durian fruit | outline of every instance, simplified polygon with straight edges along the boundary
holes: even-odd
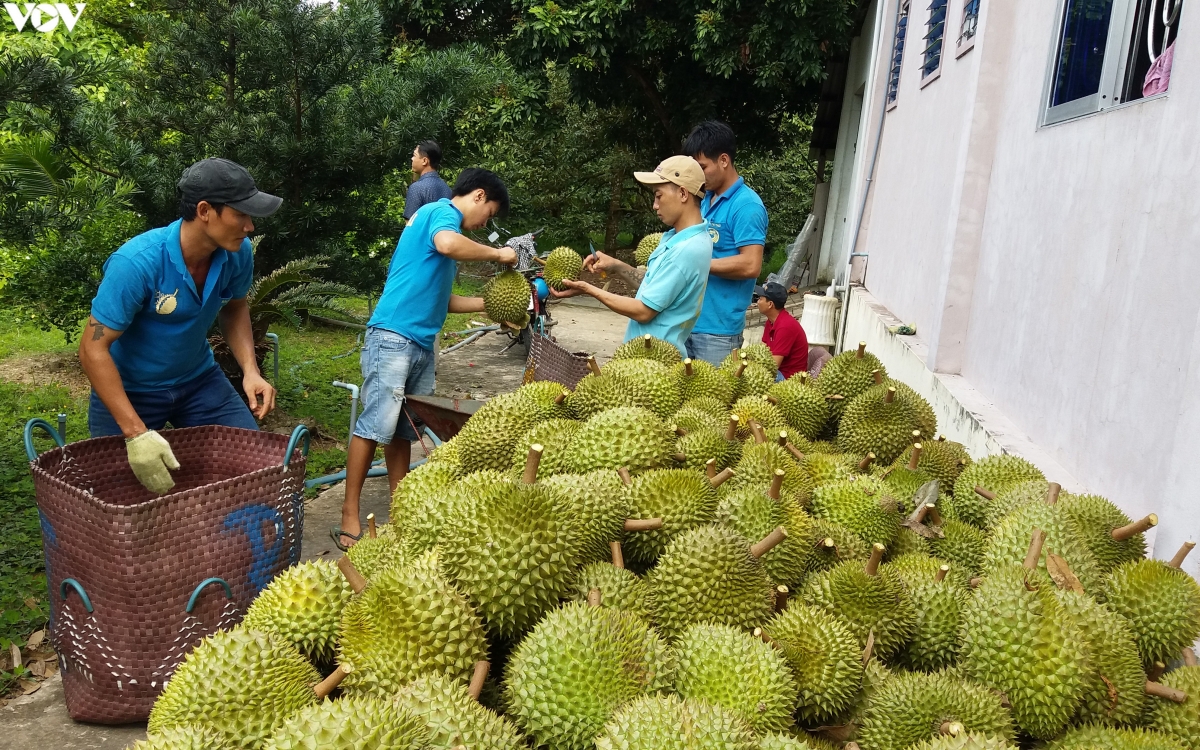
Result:
[[[1146,557],[1146,543],[1144,533],[1158,524],[1158,517],[1154,513],[1134,522],[1108,499],[1095,495],[1071,495],[1061,498],[1059,502],[1074,521],[1082,540],[1092,552],[1102,572],[1106,573],[1118,565]]]
[[[906,466],[898,466],[894,465],[887,470],[881,472],[878,476],[888,490],[888,494],[897,500],[905,508],[914,508],[913,498],[928,482],[933,481],[932,476],[920,469],[911,469]]]
[[[778,369],[775,363],[773,354],[767,345],[760,342],[742,346],[743,347],[730,353],[721,365],[730,368],[736,368],[742,358],[746,358],[750,363],[758,365],[768,371],[773,378]]]
[[[534,403],[537,407],[539,420],[552,419],[570,419],[573,415],[566,401],[571,392],[562,385],[554,381],[534,381],[521,386],[516,392]]]
[[[401,689],[394,699],[396,705],[422,720],[430,734],[430,750],[452,750],[459,747],[466,747],[472,750],[520,750],[526,747],[523,737],[510,721],[482,706],[466,685],[437,672],[427,672]]]
[[[819,608],[804,605],[798,602],[789,602],[788,606],[762,628],[763,632],[788,660],[798,685],[797,718],[803,726],[816,726],[834,719],[851,706],[859,692],[863,674],[862,653],[858,640],[844,620]]]
[[[866,352],[866,342],[860,342],[856,350],[847,350],[837,355],[826,362],[817,381],[817,385],[829,399],[831,422],[836,424],[841,418],[843,410],[848,402],[875,384],[874,372],[879,371],[883,378],[887,377],[886,370],[878,358],[873,354]]]
[[[561,281],[578,279],[583,267],[583,260],[577,252],[569,247],[561,246],[552,250],[546,259],[543,269],[543,278],[550,287],[562,292],[565,288]]]
[[[614,541],[611,545],[611,562],[598,562],[582,567],[571,587],[571,600],[578,602],[588,602],[593,591],[599,591],[600,597],[596,605],[626,611],[636,615],[651,625],[655,620],[655,606],[652,592],[646,581],[625,568],[621,545]]]
[[[530,284],[520,272],[510,269],[500,273],[487,282],[482,293],[486,315],[495,322],[519,329],[525,327],[529,321],[528,311],[531,300]]]
[[[537,483],[537,448],[531,450],[524,478],[517,482],[501,482],[483,490],[472,502],[458,504],[445,524],[439,546],[440,569],[477,607],[491,633],[505,642],[515,640],[563,597],[573,577],[580,540],[580,524],[553,491]]]
[[[680,362],[682,357],[677,347],[665,341],[647,334],[643,336],[627,341],[617,348],[610,361],[615,361],[635,359],[649,359],[670,368]]]
[[[654,691],[666,680],[663,670],[669,668],[662,645],[643,620],[628,612],[570,602],[545,616],[512,652],[505,674],[503,692],[508,716],[540,747],[568,750],[587,749],[617,708],[635,698]]]
[[[635,266],[646,266],[651,255],[658,246],[664,233],[659,232],[649,234],[642,237],[635,248],[634,255]]]
[[[724,472],[722,476],[711,478],[691,469],[657,469],[640,474],[632,478],[623,495],[631,519],[661,519],[661,525],[647,530],[631,531],[626,536],[624,543],[625,554],[629,560],[642,565],[649,565],[659,558],[670,542],[685,531],[710,522],[715,518],[718,502],[716,486],[727,479],[732,472]]]
[[[942,537],[928,540],[931,554],[966,569],[973,575],[981,573],[987,541],[985,533],[971,525],[952,519],[943,519],[941,526]]]
[[[604,366],[602,373],[625,383],[630,383],[645,390],[650,400],[652,411],[665,420],[681,407],[683,400],[677,379],[669,367],[651,359],[639,358],[637,359],[615,359]]]
[[[622,538],[625,521],[630,515],[630,508],[623,494],[624,486],[617,471],[609,469],[603,469],[583,474],[559,474],[540,481],[541,485],[555,493],[566,505],[567,516],[574,518],[579,531],[578,562],[582,564],[607,560],[610,553],[610,542]]]
[[[1045,532],[1045,539],[1037,566],[1038,570],[1053,575],[1051,556],[1056,556],[1064,560],[1089,594],[1099,594],[1104,581],[1092,553],[1083,542],[1072,518],[1061,506],[1038,502],[1019,508],[1000,521],[992,531],[985,552],[983,566],[985,574],[998,567],[1021,564],[1028,550],[1030,530],[1036,528]]]
[[[744,486],[726,493],[720,500],[716,513],[716,521],[732,529],[746,539],[761,539],[778,527],[784,527],[788,536],[778,545],[761,557],[762,563],[768,574],[775,583],[789,587],[797,587],[807,575],[806,563],[809,553],[816,541],[814,522],[798,503],[781,493],[784,471],[778,468],[767,492],[758,486]]]
[[[811,510],[815,518],[829,520],[840,524],[856,533],[869,544],[890,545],[900,527],[900,515],[884,484],[868,476],[859,476],[850,480],[819,485],[814,491]]]
[[[866,663],[862,671],[862,686],[849,708],[840,715],[837,720],[841,727],[837,734],[839,738],[845,738],[852,741],[857,737],[858,728],[863,724],[867,711],[875,697],[881,689],[892,677],[894,672],[864,649],[862,653],[863,659]]]
[[[983,528],[989,531],[993,530],[1006,516],[1019,509],[1031,504],[1055,503],[1064,498],[1059,485],[1040,480],[1030,480],[1008,485],[989,499],[985,497],[986,505],[983,510],[984,520]]]
[[[937,432],[937,420],[935,412],[927,400],[905,383],[895,380],[880,380],[885,383],[896,388],[897,398],[906,403],[914,414],[915,428],[920,431],[922,437],[932,441]]]
[[[762,734],[757,750],[817,750],[816,746],[808,743],[805,739],[794,737],[781,733]]]
[[[965,467],[954,484],[953,513],[956,518],[980,528],[986,528],[986,510],[989,500],[975,491],[977,486],[994,495],[1009,486],[1017,483],[1035,480],[1046,481],[1043,473],[1025,459],[1011,455],[993,455]]]
[[[656,602],[659,629],[669,639],[678,638],[688,626],[697,623],[726,624],[747,629],[762,625],[771,617],[775,601],[774,586],[761,563],[761,556],[786,537],[786,532],[779,528],[765,539],[754,544],[724,526],[710,524],[691,529],[673,539],[647,577]]]
[[[467,422],[457,436],[460,460],[464,470],[471,473],[487,469],[506,471],[511,467],[513,450],[517,440],[539,421],[539,406],[519,393],[514,392],[494,397],[478,409]]]
[[[940,439],[932,440],[932,435],[922,432],[920,439],[923,447],[917,467],[939,481],[940,490],[951,495],[956,485],[956,480],[964,468],[971,463],[971,459],[962,443]],[[897,458],[897,463],[908,464],[912,451],[911,445]]]
[[[916,426],[916,416],[912,405],[898,398],[895,387],[884,384],[871,387],[854,398],[845,406],[839,425],[837,440],[838,447],[845,452],[857,455],[875,454],[878,461],[887,464],[893,462],[912,441],[912,433]]]
[[[575,389],[567,398],[567,403],[573,416],[580,420],[587,420],[601,412],[619,407],[638,407],[651,409],[652,405],[649,395],[639,384],[626,382],[609,375],[596,372],[586,375],[577,383]]]
[[[740,716],[757,732],[785,730],[792,724],[792,713],[798,700],[797,687],[788,663],[781,653],[768,644],[746,632],[727,625],[696,624],[687,628],[673,646],[676,667],[674,692],[684,699],[701,701],[718,705]]]
[[[411,496],[406,504],[400,506],[394,498],[390,517],[396,520],[403,547],[410,557],[418,556],[433,549],[441,539],[442,529],[456,504],[469,502],[484,489],[509,479],[504,473],[492,470],[485,470],[466,475],[446,488],[419,496]],[[363,542],[351,547],[351,556],[354,561],[353,553]],[[371,573],[360,568],[361,572],[370,579]]]
[[[814,542],[805,561],[805,566],[810,574],[830,569],[841,563],[852,560],[866,561],[870,555],[870,546],[857,534],[838,523],[820,518],[814,518]]]
[[[458,453],[458,445],[457,436],[435,447],[429,454],[427,459],[427,463],[440,463],[445,464],[451,467],[460,475],[463,471]]]
[[[1195,543],[1187,542],[1169,564],[1150,559],[1120,564],[1110,573],[1103,593],[1108,608],[1128,620],[1133,631],[1143,663],[1150,665],[1159,662],[1168,663],[1200,636],[1200,585],[1179,567]]]
[[[239,628],[229,631],[218,631],[206,637],[184,660],[166,684],[150,713],[147,729],[152,736],[172,728],[196,725],[218,732],[222,741],[237,747],[257,747],[296,712],[318,700],[314,687],[320,680],[320,675],[295,647],[276,634]]]
[[[905,583],[914,614],[914,624],[910,639],[895,659],[898,665],[910,670],[922,672],[935,672],[957,664],[960,643],[959,634],[963,610],[969,597],[965,585],[948,577],[950,566],[945,564],[935,573],[922,578],[910,577]],[[891,569],[890,563],[884,568]]]
[[[1156,695],[1147,697],[1146,726],[1180,740],[1183,746],[1191,748],[1200,747],[1200,666],[1195,666],[1193,657],[1188,660],[1194,663],[1166,673],[1159,681],[1161,686],[1178,691],[1172,699]]]
[[[1022,566],[1000,566],[985,577],[964,609],[960,663],[966,675],[987,687],[1003,692],[1009,699],[1014,719],[1021,730],[1032,737],[1044,739],[1056,736],[1075,715],[1082,701],[1087,673],[1088,655],[1083,637],[1074,620],[1059,603],[1054,593],[1041,578]],[[1038,534],[1034,534],[1031,555],[1036,552]]]
[[[882,569],[895,573],[909,589],[935,580],[944,579],[954,586],[964,590],[968,588],[973,572],[963,566],[938,558],[918,553],[913,553],[897,557],[885,563]],[[941,571],[943,566],[947,568],[946,572]]]
[[[146,739],[135,742],[128,750],[233,750],[238,746],[228,741],[224,736],[215,730],[203,725],[180,725],[149,734]]]
[[[403,538],[393,528],[390,524],[374,527],[373,514],[368,514],[368,527],[369,533],[352,546],[346,554],[364,576],[375,576],[389,568],[398,567],[408,563],[410,555]]]
[[[1012,719],[1000,696],[987,688],[948,674],[896,673],[881,685],[870,701],[856,739],[864,750],[906,750],[919,741],[934,739],[944,734],[973,733],[1012,740],[1014,735]]]
[[[1188,745],[1180,742],[1173,736],[1151,730],[1132,728],[1113,728],[1097,725],[1086,725],[1070,729],[1062,736],[1044,746],[1044,750],[1190,750]]]
[[[850,479],[858,475],[857,468],[858,461],[849,455],[838,453],[823,453],[810,450],[806,455],[802,465],[809,474],[813,481],[814,488],[824,484]]]
[[[575,420],[554,418],[538,423],[525,433],[514,445],[512,460],[513,465],[523,471],[525,460],[532,445],[536,444],[544,446],[539,466],[539,476],[546,478],[551,476],[570,472],[570,457],[568,451],[570,442],[582,427],[582,423]]]
[[[962,734],[955,736],[947,735],[941,736],[913,745],[909,750],[1018,750],[1018,746],[1010,743],[1003,738],[972,734]]]
[[[691,469],[705,469],[711,459],[714,471],[720,471],[737,463],[742,453],[742,444],[735,439],[730,441],[720,430],[703,427],[688,432],[677,427],[677,435],[681,430],[683,433],[676,443],[677,452],[685,455],[684,466]]]
[[[813,486],[809,473],[804,470],[789,451],[777,442],[770,441],[749,445],[743,448],[741,458],[734,468],[734,477],[728,489],[740,488],[748,486],[763,489],[773,482],[776,470],[784,471],[781,489],[782,493],[800,505],[807,507],[811,501]],[[787,431],[781,431],[785,436]]]
[[[673,371],[679,383],[681,394],[685,400],[697,398],[712,398],[724,405],[730,404],[733,399],[734,384],[727,373],[722,371],[705,361],[687,358],[674,366]]]
[[[889,561],[897,557],[919,555],[930,556],[929,540],[909,528],[902,526],[887,548],[887,553],[885,557]]]
[[[456,458],[454,463],[446,462],[436,462],[432,459],[408,472],[398,483],[392,496],[389,514],[389,518],[403,530],[402,521],[416,509],[429,495],[442,492],[451,486],[462,476],[461,467]]]
[[[724,426],[727,422],[729,415],[729,402],[724,402],[719,400],[713,396],[700,396],[698,397],[691,397],[684,401],[680,409],[693,408],[710,414],[718,420],[717,426]]]
[[[740,360],[732,362],[728,358],[719,369],[728,376],[733,386],[733,397],[735,401],[745,398],[764,397],[775,383],[775,372],[773,364],[770,369],[742,356]],[[730,358],[739,353],[735,351]]]
[[[326,663],[333,660],[342,612],[352,595],[350,587],[334,563],[327,560],[314,560],[300,563],[280,572],[252,603],[243,620],[244,627],[251,630],[273,632],[296,646],[306,656],[316,663]]]
[[[1146,674],[1143,670],[1135,642],[1127,621],[1081,592],[1064,590],[1057,593],[1059,600],[1067,614],[1075,621],[1087,643],[1089,658],[1083,696],[1076,722],[1104,724],[1112,726],[1139,724],[1146,698],[1145,693]]]
[[[306,707],[287,720],[263,745],[263,750],[393,750],[426,750],[431,735],[423,722],[411,713],[400,709],[387,700],[367,697],[347,697],[336,701],[326,701]]]
[[[670,417],[668,421],[677,427],[689,432],[708,429],[718,431],[724,431],[727,423],[727,410],[724,406],[714,411],[709,409],[705,406],[699,406],[694,403],[685,402],[685,404]]]
[[[698,701],[685,700],[673,695],[642,696],[621,707],[595,739],[595,750],[756,750],[758,742],[753,730],[738,716],[716,705]]]
[[[884,550],[883,545],[875,544],[870,558],[865,565],[857,561],[850,561],[809,577],[799,592],[806,604],[818,607],[843,619],[858,639],[860,648],[864,648],[873,632],[874,654],[885,660],[899,652],[912,636],[915,617],[913,606],[903,583],[893,572],[879,569]]]
[[[751,422],[757,423],[769,437],[778,435],[781,430],[786,430],[788,426],[786,421],[776,407],[769,402],[764,395],[739,397],[731,408],[731,412],[739,418],[737,436],[738,440],[747,440],[753,436]]]
[[[786,380],[774,384],[768,391],[768,395],[773,401],[791,428],[809,440],[816,439],[823,429],[829,418],[829,407],[824,393],[808,377],[806,372],[801,372]]]
[[[615,469],[623,467],[634,473],[669,465],[674,453],[674,434],[653,412],[638,408],[621,407],[608,410],[590,417],[571,443],[570,452],[573,458],[573,468],[576,473],[584,473],[598,469]]]
[[[403,685],[428,670],[437,670],[464,682],[469,679],[475,661],[486,659],[488,645],[479,616],[467,599],[438,573],[436,554],[430,553],[401,568],[388,569],[370,581],[346,607],[341,626],[339,662],[353,664],[354,669],[341,684],[345,694],[388,698]],[[345,562],[339,562],[355,589],[366,582]]]

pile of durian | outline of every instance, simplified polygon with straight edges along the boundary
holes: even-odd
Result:
[[[1200,634],[1200,586],[1179,568],[1191,544],[1168,563],[1147,559],[1144,535],[1157,519],[1132,520],[1105,498],[1067,493],[1018,456],[994,456],[973,462],[961,445],[937,438],[933,409],[861,346],[831,359],[815,382],[803,374],[778,383],[769,350],[759,344],[737,351],[720,367],[684,359],[664,341],[632,340],[571,390],[541,381],[493,399],[398,485],[389,518],[336,563],[320,560],[295,565],[268,585],[236,629],[211,635],[185,658],[152,711],[146,748],[328,748],[624,750],[1013,750],[1179,750],[1200,748],[1200,670],[1189,647]]]

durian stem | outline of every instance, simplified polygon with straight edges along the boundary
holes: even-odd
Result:
[[[1188,541],[1183,543],[1180,549],[1168,564],[1171,567],[1176,569],[1180,568],[1188,555],[1196,545],[1196,542]]]
[[[836,552],[836,544],[832,537],[825,537],[824,539],[819,541],[817,546],[821,547],[830,552]]]
[[[361,593],[366,587],[368,582],[355,567],[348,556],[343,555],[337,562],[337,566],[351,587],[352,591],[356,594]]]
[[[760,444],[765,443],[767,439],[766,436],[765,431],[757,421],[751,420],[749,424],[750,429],[756,444]]]
[[[884,555],[886,548],[881,543],[873,543],[870,557],[865,568],[865,572],[870,576],[876,576],[878,573],[878,569]]]
[[[653,346],[653,337],[648,334],[644,336],[644,346],[647,351],[651,350]]]
[[[587,604],[591,607],[600,607],[602,603],[602,592],[600,588],[593,588],[589,590],[587,597]]]
[[[490,668],[490,664],[487,660],[476,661],[473,667],[473,672],[468,689],[468,693],[472,699],[478,700],[482,692]]]
[[[928,514],[930,505],[928,503],[924,503],[915,508],[908,518],[909,523],[923,524]]]
[[[788,587],[784,585],[780,585],[776,587],[774,598],[774,612],[782,612],[787,606],[789,591]]]
[[[556,405],[561,405],[566,399],[568,395],[568,391],[564,390],[555,397],[554,402]]]
[[[774,642],[772,638],[760,627],[756,627],[752,632],[753,636],[757,637],[767,644],[773,644]]]
[[[873,627],[869,632],[865,646],[862,653],[862,663],[864,670],[869,663],[872,656],[875,643],[875,635]]]
[[[374,512],[367,515],[368,531],[368,535],[370,539],[377,539],[377,530],[375,516]]]
[[[914,443],[920,442],[922,436],[920,430],[914,429],[911,433],[911,442]]]
[[[730,414],[729,421],[725,435],[725,440],[732,441],[736,439],[736,433],[739,426],[740,419],[738,415],[734,414]]]
[[[780,469],[775,469],[768,492],[768,496],[772,499],[778,501],[781,497],[781,491],[783,480],[785,476],[784,470]]]
[[[687,458],[686,453],[681,452],[677,452],[672,455],[675,461],[682,462],[686,462]]]
[[[744,359],[740,363],[735,373],[735,378],[741,378],[745,369],[747,368],[748,364]]]
[[[1151,513],[1138,521],[1113,529],[1111,533],[1111,538],[1116,541],[1124,541],[1132,537],[1142,533],[1154,527],[1158,524],[1158,518],[1156,514]]]
[[[760,541],[751,546],[750,551],[751,556],[755,558],[760,558],[769,551],[786,539],[788,535],[785,529],[781,526],[778,526]]]
[[[1161,661],[1156,661],[1147,672],[1147,677],[1149,681],[1154,682],[1158,681],[1166,670],[1166,664]]]
[[[735,475],[734,469],[727,467],[710,479],[710,483],[714,488],[718,487],[730,479]]]
[[[693,370],[693,364],[692,359],[688,358],[683,360],[686,377],[692,377],[694,373]]]
[[[974,488],[974,492],[988,501],[994,501],[996,494],[986,489],[980,485],[976,485]]]
[[[858,345],[855,359],[863,359],[865,354],[866,348],[866,341],[860,341]]]
[[[716,458],[711,458],[706,461],[705,466],[706,474],[711,481],[716,475],[716,467],[715,469],[716,462]]]
[[[894,402],[896,394],[896,389],[890,386],[884,399],[885,403],[890,404]]]
[[[327,677],[314,686],[313,690],[319,700],[323,700],[354,670],[350,664],[341,664]]]
[[[659,530],[663,527],[663,518],[650,518],[648,519],[627,519],[624,523],[624,531],[631,532]]]
[[[876,459],[876,456],[872,451],[862,458],[858,464],[858,469],[860,472],[864,472],[868,471],[870,466]]]
[[[621,545],[619,541],[612,541],[610,544],[612,559],[612,565],[616,568],[621,569],[625,568],[622,549]]]
[[[1061,491],[1061,485],[1054,482],[1049,482],[1047,492],[1045,498],[1045,503],[1048,505],[1054,505],[1057,503],[1059,495]]]
[[[913,444],[911,455],[906,467],[908,470],[913,471],[917,470],[922,450],[922,444],[918,442]]]
[[[944,581],[950,569],[949,565],[942,564],[935,575],[935,582],[939,583]]]
[[[1046,534],[1043,530],[1035,528],[1032,533],[1031,539],[1023,565],[1027,570],[1033,570],[1037,568],[1041,555],[1046,536]]]
[[[1197,658],[1194,649],[1190,647],[1185,647],[1182,652],[1183,665],[1191,667],[1197,666]]]
[[[840,394],[830,394],[825,397],[827,401],[839,401],[844,400],[844,396]]]
[[[1163,698],[1179,704],[1185,703],[1188,698],[1187,693],[1181,690],[1164,685],[1151,681],[1147,681],[1145,688],[1145,692],[1149,695],[1156,697]]]
[[[782,447],[786,447],[789,441],[788,434],[786,430],[781,430],[778,435],[777,440],[778,445]]]
[[[879,385],[883,383],[883,375],[881,370],[876,369],[871,372],[873,378],[876,385]]]
[[[672,431],[679,437],[684,437],[689,433],[684,429],[676,425],[672,425]]]
[[[964,727],[961,723],[947,721],[942,723],[939,729],[940,734],[945,736],[956,737],[963,733]]]
[[[601,370],[599,366],[596,361],[594,356],[589,356],[587,362],[587,366],[591,373],[598,376],[601,374]]]
[[[968,581],[970,589],[975,589],[979,587],[983,580],[982,577],[973,577]]]
[[[625,467],[620,467],[616,470],[619,476],[624,485],[628,486],[632,484],[632,481],[629,470]]]
[[[536,482],[539,465],[544,449],[543,445],[537,444],[532,444],[529,449],[522,479],[522,482],[527,485],[531,485]]]
[[[789,441],[784,447],[790,452],[797,461],[804,461],[805,455],[797,448],[792,444]]]
[[[927,512],[927,518],[932,526],[940,526],[944,523],[936,504],[932,503],[926,504]]]
[[[946,438],[943,434],[939,434],[937,437],[937,442],[946,442]]]
[[[773,395],[767,394],[765,397],[767,401],[773,405],[778,405],[779,399]]]

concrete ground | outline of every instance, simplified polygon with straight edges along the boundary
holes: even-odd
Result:
[[[58,675],[43,682],[37,691],[10,701],[0,709],[0,749],[52,748],[56,750],[119,750],[146,736],[144,724],[115,727],[75,723],[66,713],[61,679]],[[438,395],[484,399],[519,387],[523,376],[525,356],[519,345],[502,353],[508,337],[491,334],[442,358],[437,369]],[[559,322],[552,330],[559,343],[570,351],[585,351],[595,354],[600,362],[606,361],[622,340],[626,320],[587,298],[565,300],[552,306],[551,317]],[[334,559],[340,555],[329,536],[329,529],[339,523],[345,484],[334,485],[307,503],[302,552],[303,559],[326,557]],[[386,477],[368,479],[361,498],[362,516],[374,512],[380,524],[387,521],[390,496]],[[422,454],[420,447],[414,445],[414,459]]]

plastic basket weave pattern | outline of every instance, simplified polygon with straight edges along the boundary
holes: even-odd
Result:
[[[96,438],[47,451],[31,462],[41,525],[51,603],[49,634],[59,656],[68,712],[76,720],[113,724],[146,720],[155,699],[186,653],[208,633],[237,624],[255,596],[282,570],[299,560],[303,523],[303,489],[306,449],[293,448],[302,430],[292,436],[215,426],[162,431],[180,464],[172,493],[154,497],[138,483],[129,466],[122,437]]]
[[[555,381],[573,390],[584,376],[588,374],[587,353],[581,352],[572,353],[557,344],[551,337],[531,330],[531,345],[524,378],[525,383],[537,381]]]

